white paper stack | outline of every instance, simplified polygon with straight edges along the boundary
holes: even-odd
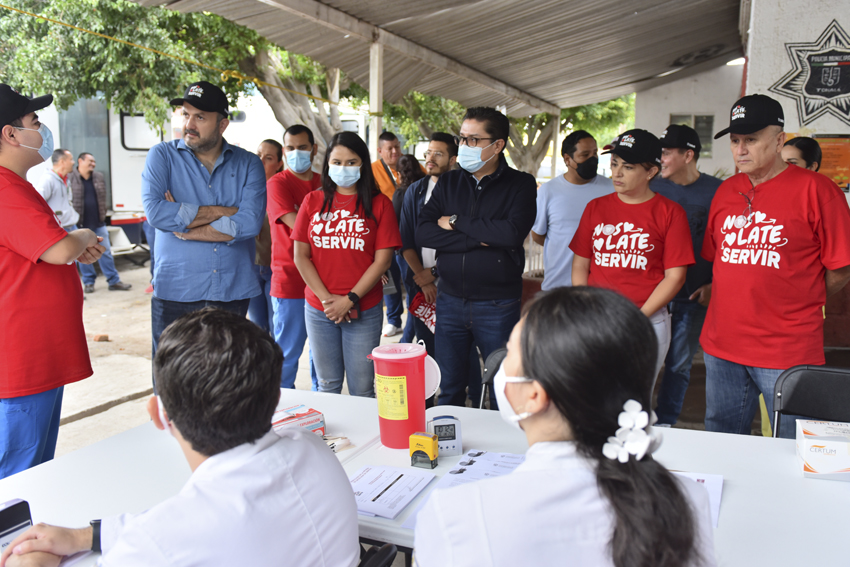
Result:
[[[393,520],[436,476],[433,472],[412,468],[404,468],[381,466],[365,466],[349,479],[353,488],[359,512],[366,515],[373,515]]]

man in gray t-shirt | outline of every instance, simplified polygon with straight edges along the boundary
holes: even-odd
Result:
[[[70,202],[70,190],[67,184],[67,177],[74,167],[73,157],[69,151],[64,149],[56,149],[51,156],[52,168],[44,172],[35,187],[38,192],[45,200],[53,211],[62,226],[69,232],[76,229],[76,224],[79,219],[79,215]]]
[[[572,133],[563,140],[561,152],[568,170],[564,175],[554,178],[539,188],[537,198],[537,216],[531,232],[534,241],[544,247],[544,273],[543,290],[571,285],[571,277],[573,254],[569,245],[577,229],[585,207],[591,200],[612,193],[614,189],[611,180],[597,174],[598,162],[598,147],[594,138],[586,131],[580,130]]]

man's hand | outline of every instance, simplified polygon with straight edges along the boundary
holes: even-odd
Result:
[[[347,296],[332,295],[327,299],[322,302],[324,308],[324,312],[328,318],[338,324],[342,322],[351,322],[348,316],[348,312],[353,308],[354,304]]]
[[[166,201],[174,203],[175,202],[176,202],[171,193],[169,192],[171,191],[166,191],[165,193],[165,197]]]
[[[220,232],[211,226],[207,225],[203,225],[196,228],[192,228],[187,232],[175,232],[173,233],[178,239],[191,241],[212,242],[227,242],[233,240],[232,236]]]
[[[77,259],[78,262],[85,264],[92,264],[98,260],[105,251],[105,247],[100,244],[104,239],[101,237],[97,237],[94,245],[87,247]]]
[[[6,564],[9,567],[57,567],[60,563],[63,557],[44,552],[35,552],[22,555],[12,555]]]
[[[431,268],[424,268],[424,269],[414,274],[413,278],[415,282],[420,288],[424,288],[424,286],[431,284],[437,279],[431,272]]]
[[[38,552],[44,552],[58,556],[64,556],[91,549],[92,541],[92,528],[72,529],[53,526],[40,523],[31,528],[11,542],[0,557],[0,567],[5,567],[9,558],[13,553],[17,556]],[[56,565],[57,563],[43,563],[46,565]],[[10,566],[15,564],[9,561]]]
[[[691,300],[695,300],[701,305],[708,308],[711,296],[712,283],[708,283],[698,288],[689,298]]]
[[[443,216],[438,219],[438,225],[445,230],[454,230],[450,224],[449,223],[450,216]]]
[[[433,304],[436,300],[437,288],[435,284],[431,283],[420,287],[426,301]]]

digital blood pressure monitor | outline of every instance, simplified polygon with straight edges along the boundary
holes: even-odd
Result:
[[[429,432],[437,435],[439,452],[440,456],[457,456],[463,454],[462,439],[461,422],[453,416],[445,415],[436,417],[428,423]]]

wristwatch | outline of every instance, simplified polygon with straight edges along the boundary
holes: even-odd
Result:
[[[358,295],[352,291],[347,294],[347,296],[353,304],[356,304],[359,300],[360,299]]]
[[[436,278],[438,277],[438,273],[436,267],[437,266],[434,266],[430,268],[430,272],[432,276]]]
[[[451,215],[448,222],[450,226],[454,231],[455,228],[455,224],[458,220],[458,216],[456,214],[452,215]]]
[[[92,528],[92,542],[91,551],[96,552],[101,552],[101,519],[89,521]]]

